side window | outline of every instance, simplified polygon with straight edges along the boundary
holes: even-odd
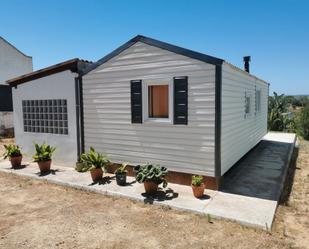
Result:
[[[256,113],[260,112],[261,110],[261,90],[256,90],[255,95],[255,109]]]
[[[249,114],[250,112],[250,104],[251,100],[250,96],[246,96],[245,99],[245,114]]]

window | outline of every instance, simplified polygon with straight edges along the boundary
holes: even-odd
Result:
[[[23,112],[24,132],[44,133],[63,134],[68,134],[68,123],[67,104],[67,100],[63,99],[49,99],[47,100],[23,100],[22,103]]]
[[[245,99],[245,114],[249,114],[251,110],[250,109],[250,100],[251,100],[250,96],[246,96]]]
[[[148,114],[149,118],[169,118],[169,86],[167,85],[149,85],[148,88]]]
[[[255,100],[256,105],[255,106],[255,110],[256,112],[260,112],[261,110],[261,90],[256,90],[255,94],[255,98],[256,102]]]

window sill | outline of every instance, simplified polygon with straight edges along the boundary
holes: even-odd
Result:
[[[168,124],[172,124],[172,121],[170,119],[166,118],[150,118],[145,120],[144,119],[144,123],[153,123]]]

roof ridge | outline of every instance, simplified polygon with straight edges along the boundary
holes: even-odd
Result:
[[[101,65],[108,61],[133,45],[138,42],[142,42],[151,46],[153,46],[173,52],[184,56],[202,61],[206,63],[217,65],[220,65],[225,61],[222,59],[205,54],[188,49],[168,43],[161,41],[148,37],[141,35],[137,35],[131,39],[127,42],[117,48],[110,53],[100,59],[85,69],[83,75],[87,74],[88,73],[96,68]]]

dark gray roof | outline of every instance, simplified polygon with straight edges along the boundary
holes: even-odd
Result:
[[[211,56],[201,53],[187,49],[167,43],[147,37],[141,35],[137,35],[137,36],[133,38],[107,55],[96,62],[88,66],[84,71],[84,75],[98,67],[119,54],[123,51],[135,44],[135,43],[140,42],[163,49],[179,54],[195,59],[211,64],[217,65],[221,65],[222,64],[224,60]]]

